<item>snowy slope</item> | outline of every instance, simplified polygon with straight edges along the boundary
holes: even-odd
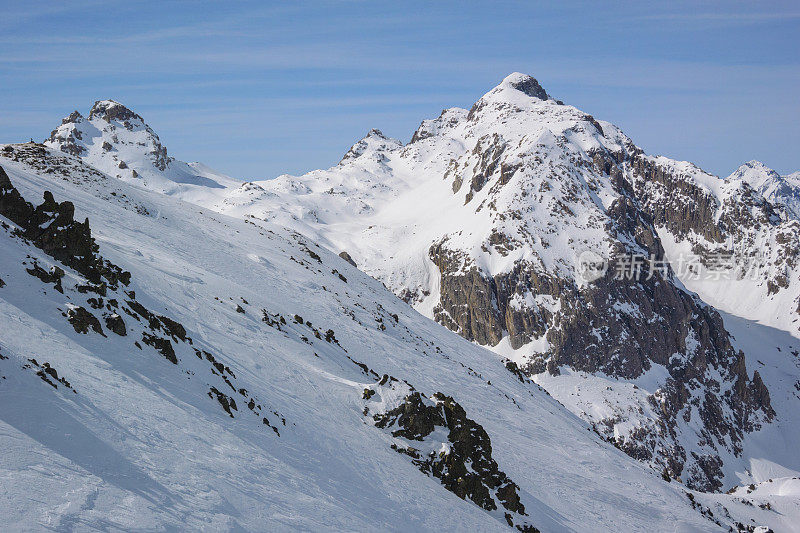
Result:
[[[232,219],[168,197],[135,188],[38,146],[14,146],[16,158],[0,157],[0,163],[24,198],[37,203],[47,189],[57,201],[73,201],[77,220],[87,217],[103,258],[131,273],[130,284],[107,287],[105,297],[82,275],[18,235],[6,217],[0,230],[0,354],[1,441],[3,449],[1,503],[6,527],[14,529],[277,529],[505,530],[504,519],[452,494],[390,445],[408,443],[376,427],[371,416],[395,406],[410,384],[425,395],[441,392],[454,398],[491,438],[491,454],[503,472],[518,485],[526,521],[544,531],[627,530],[716,530],[722,527],[693,508],[683,486],[670,482],[607,444],[537,386],[507,370],[497,358],[411,310],[377,282],[298,234],[261,221]],[[143,341],[154,332],[174,348],[176,363]],[[125,337],[111,331],[105,318],[119,315],[127,325]],[[80,307],[99,318],[97,333],[89,320],[72,320]],[[50,266],[64,269],[56,290]],[[235,398],[238,408],[231,410],[225,398]],[[371,372],[400,380],[377,380]],[[245,403],[253,398],[258,415]]]

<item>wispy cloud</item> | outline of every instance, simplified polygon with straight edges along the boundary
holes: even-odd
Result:
[[[800,11],[793,11],[791,12],[715,12],[691,13],[658,13],[642,14],[630,17],[631,20],[648,21],[660,21],[705,22],[713,22],[739,24],[748,24],[775,21],[787,21],[800,19]]]

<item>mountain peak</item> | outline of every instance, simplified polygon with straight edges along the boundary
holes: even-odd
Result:
[[[753,188],[757,189],[767,182],[774,181],[780,181],[782,178],[777,172],[760,161],[756,160],[751,160],[739,166],[725,181],[744,181],[750,184]]]
[[[90,111],[89,119],[100,118],[108,122],[115,120],[120,121],[128,121],[132,119],[137,119],[143,122],[143,118],[119,102],[112,100],[100,100],[95,102]]]
[[[728,183],[738,185],[745,183],[762,195],[774,205],[780,207],[789,218],[800,219],[800,182],[793,175],[783,176],[760,161],[752,160],[743,164],[733,173],[724,180]]]
[[[63,120],[61,126],[52,131],[50,137],[43,142],[51,148],[82,158],[100,170],[112,176],[128,179],[136,179],[144,177],[160,180],[163,176],[156,175],[165,171],[172,160],[156,134],[144,121],[142,117],[118,101],[108,99],[95,101],[86,119],[76,110]]]
[[[79,111],[75,110],[68,116],[62,120],[62,125],[80,122],[83,120],[83,117]]]
[[[757,160],[751,160],[747,162],[742,164],[741,164],[738,170],[751,169],[758,169],[766,171],[771,173],[772,172],[776,172],[766,165],[761,161]]]
[[[545,90],[536,79],[529,75],[518,72],[515,72],[504,78],[499,87],[508,87],[520,91],[528,96],[544,100],[549,99],[549,96]]]
[[[353,145],[343,157],[340,164],[360,157],[368,152],[376,154],[384,150],[391,150],[403,145],[400,141],[385,136],[379,129],[373,128],[360,140]]]
[[[77,110],[65,118],[43,143],[47,147],[77,157],[105,174],[129,181],[134,181],[152,189],[170,194],[178,190],[184,185],[199,186],[211,188],[223,188],[220,182],[239,185],[237,181],[218,173],[203,165],[192,165],[169,156],[167,150],[153,129],[147,125],[142,117],[118,101],[112,100],[97,100],[85,119]]]
[[[369,131],[365,137],[366,138],[371,137],[375,137],[381,139],[387,139],[385,135],[384,135],[382,131],[376,128],[374,128]]]

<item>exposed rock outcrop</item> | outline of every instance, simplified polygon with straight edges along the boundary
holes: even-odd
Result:
[[[526,521],[527,514],[518,492],[519,488],[500,468],[492,456],[491,440],[482,426],[467,416],[464,408],[451,397],[438,393],[428,398],[415,391],[408,395],[400,405],[384,413],[376,414],[373,418],[377,427],[392,430],[392,435],[412,442],[408,447],[393,445],[394,450],[410,457],[415,465],[423,472],[438,479],[446,489],[463,499],[468,499],[488,512],[500,511],[509,525],[521,531],[534,532],[539,531]],[[447,432],[447,440],[440,443],[429,438],[437,427]],[[431,445],[438,450],[425,454],[413,446],[417,443]]]
[[[45,191],[43,203],[35,208],[29,202],[25,201],[13,185],[4,170],[0,166],[0,214],[18,225],[20,234],[53,258],[83,274],[93,284],[106,284],[116,288],[119,284],[127,285],[130,281],[130,274],[98,255],[98,247],[91,235],[88,219],[81,223],[74,221],[74,205],[67,201],[58,204],[49,191]]]

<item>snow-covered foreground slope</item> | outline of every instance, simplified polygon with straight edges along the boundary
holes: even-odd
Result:
[[[483,510],[472,497],[461,499],[416,465],[409,446],[453,457],[481,431],[455,437],[437,424],[419,441],[390,434],[403,420],[381,429],[373,416],[388,413],[414,388],[428,398],[438,392],[452,397],[491,439],[491,447],[470,447],[474,461],[488,456],[513,484],[525,511],[508,513],[515,524],[528,524],[545,531],[664,531],[716,530],[731,523],[723,514],[710,519],[693,506],[684,489],[610,446],[537,386],[507,369],[498,358],[411,310],[376,281],[299,234],[259,221],[235,219],[128,185],[39,146],[16,146],[17,161],[0,157],[0,164],[23,197],[38,206],[45,190],[55,199],[36,212],[47,221],[25,231],[56,236],[39,241],[25,238],[8,217],[0,217],[0,406],[0,479],[0,510],[6,529],[179,529],[499,530],[507,527],[499,491],[488,495],[500,510]],[[59,202],[72,201],[77,221],[87,217],[100,254],[121,271],[99,262],[102,278],[78,272],[57,239],[71,210]]]

